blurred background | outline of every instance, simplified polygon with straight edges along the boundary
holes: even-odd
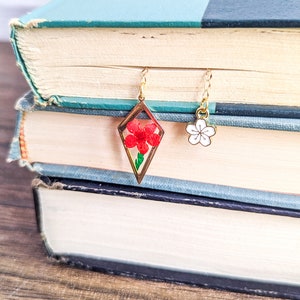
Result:
[[[8,41],[9,39],[9,26],[8,24],[10,19],[15,18],[17,18],[30,11],[37,7],[42,5],[49,1],[47,0],[0,0],[0,41]]]

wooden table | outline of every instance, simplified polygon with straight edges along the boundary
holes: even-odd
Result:
[[[90,271],[77,269],[51,261],[47,257],[37,230],[30,184],[34,175],[25,168],[20,168],[17,163],[6,164],[5,161],[13,134],[15,118],[14,104],[16,99],[29,89],[27,84],[22,75],[15,65],[15,59],[9,43],[0,43],[0,99],[1,103],[0,114],[0,161],[1,165],[0,172],[0,299],[112,299],[260,299],[265,300],[266,298],[193,287],[188,286],[149,281],[137,280],[125,277],[107,275]]]

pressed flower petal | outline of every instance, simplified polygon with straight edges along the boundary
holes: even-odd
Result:
[[[198,133],[199,134],[194,134],[190,135],[189,140],[189,142],[193,145],[195,145],[200,142],[200,137],[202,136]]]
[[[199,132],[194,124],[188,124],[186,128],[186,130],[189,134],[193,135],[194,134],[199,134]]]
[[[205,145],[205,147],[210,145],[211,143],[210,137],[204,134],[201,134],[200,137],[200,142],[204,147]]]
[[[204,128],[201,133],[206,135],[210,137],[214,135],[215,135],[216,131],[215,133],[215,128],[211,126],[207,126],[209,127]]]
[[[139,143],[138,143],[137,147],[140,153],[142,154],[146,154],[148,151],[149,147],[146,142],[141,142]]]
[[[140,128],[133,134],[136,136],[138,143],[145,142],[146,142],[147,136],[147,135],[144,129],[140,129]]]
[[[154,134],[150,134],[147,138],[147,142],[152,146],[158,146],[160,143],[161,138],[158,134],[152,133]]]
[[[206,126],[206,121],[202,119],[198,119],[195,125],[198,132],[201,132],[207,125]]]
[[[153,134],[157,128],[157,125],[154,123],[149,123],[151,124],[147,124],[144,129],[145,129],[146,134]]]
[[[135,134],[135,133],[140,127],[140,123],[137,119],[133,119],[133,120],[127,123],[126,127],[128,131],[134,134]]]
[[[132,148],[136,146],[137,144],[137,139],[134,135],[130,134],[131,135],[128,135],[125,137],[124,144],[127,148]]]

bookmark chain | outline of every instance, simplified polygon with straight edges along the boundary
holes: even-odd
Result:
[[[140,101],[144,101],[145,99],[145,94],[146,80],[146,76],[148,72],[148,68],[147,67],[143,69],[142,73],[142,77],[140,82],[139,91],[138,100]]]
[[[208,120],[209,118],[209,94],[211,86],[212,74],[211,70],[208,69],[205,74],[204,79],[204,89],[201,102],[195,113],[196,121],[192,123],[187,123],[186,130],[190,135],[188,140],[191,145],[195,145],[199,143],[203,146],[208,147],[211,143],[211,137],[216,134],[216,130],[215,126],[209,124]]]
[[[146,74],[149,72],[147,67],[142,70],[139,88],[139,93],[138,98],[139,102],[135,106],[121,123],[118,127],[119,134],[121,139],[132,169],[138,183],[141,183],[144,177],[164,134],[164,131],[146,104],[145,101]]]
[[[202,99],[198,108],[196,111],[196,115],[197,119],[203,118],[206,119],[209,117],[209,106],[208,104],[209,94],[211,86],[212,73],[211,70],[207,70],[205,74],[204,80],[205,87],[204,85],[204,90],[202,95]]]

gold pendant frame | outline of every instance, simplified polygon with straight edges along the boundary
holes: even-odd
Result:
[[[136,161],[133,157],[132,152],[125,144],[125,140],[126,136],[125,135],[127,131],[127,124],[132,121],[137,119],[142,121],[145,120],[145,113],[149,118],[156,126],[156,134],[160,136],[160,142],[164,134],[164,131],[156,119],[147,106],[144,101],[140,101],[132,110],[123,121],[119,124],[118,129],[123,145],[129,160],[131,166],[137,181],[140,185],[145,175],[154,156],[158,146],[151,146],[150,151],[147,153],[146,158],[141,164],[141,168],[140,172],[136,166]],[[138,118],[140,114],[142,117]]]

